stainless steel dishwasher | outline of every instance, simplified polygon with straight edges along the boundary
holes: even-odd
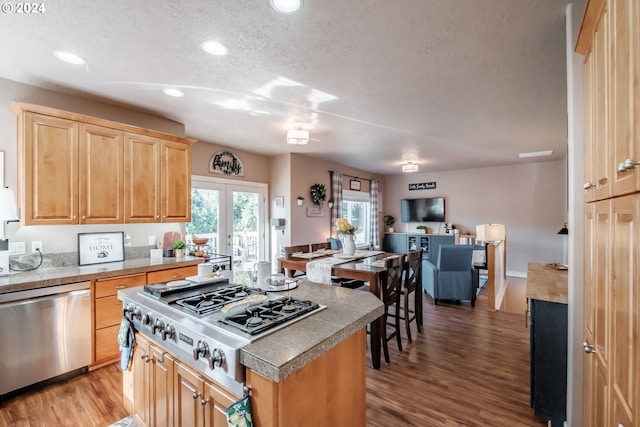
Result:
[[[89,281],[30,290],[0,294],[0,395],[88,366],[91,361],[91,306]]]

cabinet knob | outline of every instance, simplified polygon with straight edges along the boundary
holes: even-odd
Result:
[[[583,186],[585,190],[587,190],[596,186],[596,185],[591,182],[585,182]]]
[[[201,401],[201,405],[204,406],[208,403],[209,403],[210,399],[206,398],[208,399],[202,399]]]
[[[198,393],[194,392],[192,396],[194,400],[197,400],[201,395],[201,393]]]
[[[584,341],[583,344],[584,352],[587,353],[594,353],[595,351],[595,346],[590,344],[586,341]]]
[[[630,158],[628,158],[622,162],[618,165],[618,172],[622,173],[634,168],[636,166],[640,165],[640,161],[635,160]]]
[[[86,219],[86,215],[83,215],[82,218],[83,220]]]

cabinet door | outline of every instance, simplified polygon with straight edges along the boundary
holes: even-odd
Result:
[[[162,184],[162,206],[161,210],[162,214],[162,222],[191,222],[191,148],[190,144],[181,143],[172,141],[162,141],[162,166],[161,170]]]
[[[131,370],[133,374],[133,411],[132,415],[136,423],[140,426],[144,427],[152,425],[150,421],[150,401],[149,396],[150,392],[149,373],[151,357],[150,352],[150,343],[143,335],[138,333],[136,336],[136,340]]]
[[[125,134],[125,223],[151,223],[160,222],[161,200],[160,162],[161,140],[156,138],[133,134]]]
[[[594,78],[595,56],[591,50],[586,55],[583,71],[583,91],[584,125],[583,147],[584,161],[584,202],[591,202],[595,200],[595,190],[597,180],[595,176],[595,160],[593,138],[595,123],[594,117],[595,105],[595,94],[594,87],[595,83]]]
[[[78,223],[78,125],[71,121],[28,112],[22,115],[21,139],[23,158],[21,177],[24,182],[24,189],[21,193],[21,203],[24,213],[23,220],[25,225],[57,225]]]
[[[202,403],[204,390],[204,381],[191,369],[177,360],[174,365],[174,423],[175,427],[204,427],[204,412]]]
[[[163,270],[152,272],[147,273],[147,283],[152,284],[184,279],[186,277],[197,275],[197,265],[192,266],[182,267],[176,268]]]
[[[635,10],[638,6],[637,2],[625,0],[610,0],[608,6],[611,24],[610,29],[610,49],[611,57],[609,82],[610,94],[610,102],[609,115],[612,157],[615,172],[611,174],[614,179],[612,191],[614,195],[621,195],[640,190],[640,167],[632,166],[636,161],[640,161],[640,144],[638,140],[638,135],[634,135],[634,122],[638,121],[638,111],[634,111],[634,79],[635,81],[635,99],[638,95],[638,76],[636,66],[637,45],[640,41],[637,40],[638,34],[634,34],[634,26]],[[632,161],[627,167],[622,164],[627,160]]]
[[[205,427],[227,427],[226,413],[226,409],[237,400],[233,395],[222,388],[214,385],[208,382],[205,382],[204,387],[204,401],[203,399]]]
[[[173,420],[173,403],[174,359],[170,354],[151,344],[150,350],[151,358],[149,373],[150,377],[149,381],[150,385],[150,396],[149,401],[151,406],[150,411],[150,425],[157,427],[170,427],[174,425]]]
[[[636,393],[635,379],[638,375],[636,361],[636,356],[639,344],[635,327],[637,312],[639,308],[634,304],[640,278],[638,274],[638,243],[640,239],[640,232],[638,228],[638,218],[640,210],[640,195],[636,194],[612,199],[612,220],[613,234],[611,264],[613,275],[610,302],[611,319],[610,380],[610,390],[612,401],[615,405],[611,412],[614,417],[618,414],[623,414],[627,420],[637,420]]]
[[[613,167],[609,149],[610,137],[608,129],[608,112],[609,104],[607,83],[609,74],[608,35],[609,24],[608,13],[606,8],[596,28],[593,41],[592,53],[594,64],[592,78],[593,83],[591,96],[593,102],[592,121],[593,119],[592,136],[594,163],[595,191],[594,200],[601,200],[611,196],[611,175]]]
[[[79,184],[80,224],[122,223],[124,211],[124,170],[123,132],[112,129],[98,126],[82,124],[80,128],[79,175]]]

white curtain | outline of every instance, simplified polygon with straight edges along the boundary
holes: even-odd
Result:
[[[375,180],[371,180],[370,191],[370,234],[369,238],[370,244],[372,249],[378,249],[380,246],[379,221],[378,208],[378,182]]]
[[[331,196],[334,202],[333,206],[331,210],[331,235],[338,238],[335,224],[337,219],[341,216],[342,208],[342,182],[343,176],[341,173],[333,172],[331,173],[332,185],[332,194]]]

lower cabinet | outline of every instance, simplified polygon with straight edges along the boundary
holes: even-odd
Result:
[[[123,374],[123,393],[125,406],[140,427],[227,427],[225,411],[236,399],[231,393],[201,377],[198,373],[187,366],[140,334],[136,334],[136,342],[131,369]]]
[[[146,284],[146,274],[139,274],[115,277],[107,279],[96,279],[94,285],[94,323],[95,333],[93,359],[93,365],[102,365],[106,363],[111,363],[120,357],[119,347],[117,341],[117,336],[119,329],[122,316],[122,302],[117,297],[117,291],[131,287],[140,286]]]
[[[562,426],[566,418],[567,382],[567,348],[568,308],[567,304],[534,299],[530,299],[530,345],[531,405],[534,410],[535,414],[551,421],[551,427]]]

